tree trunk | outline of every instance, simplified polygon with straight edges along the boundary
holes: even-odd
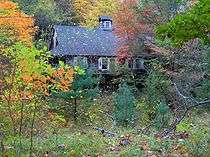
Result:
[[[22,140],[21,139],[22,133],[23,119],[23,112],[24,108],[24,104],[22,101],[21,108],[21,113],[20,117],[21,115],[20,120],[19,133],[19,137],[20,147],[20,151],[22,148]]]
[[[30,133],[30,157],[32,157],[33,147],[33,134],[35,121],[36,115],[36,111],[37,107],[35,103],[35,108],[34,108],[32,120],[31,124]]]
[[[75,97],[74,102],[74,112],[73,110],[74,114],[73,112],[74,118],[75,123],[77,120],[77,99]]]

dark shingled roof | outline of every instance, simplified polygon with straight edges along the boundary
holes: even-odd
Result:
[[[54,28],[57,34],[57,38],[58,44],[55,48],[51,50],[53,54],[53,55],[58,56],[73,55],[86,56],[116,56],[116,51],[120,44],[119,45],[119,40],[116,36],[112,31],[106,31],[100,28],[94,29],[88,29],[80,27],[74,26],[67,26],[55,25]]]
[[[110,16],[100,16],[99,18],[99,22],[101,20],[107,20],[112,21],[112,17]]]

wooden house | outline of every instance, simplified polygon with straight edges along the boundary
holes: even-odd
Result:
[[[52,49],[51,51],[53,55],[55,60],[58,58],[62,59],[65,63],[73,66],[82,65],[87,68],[91,67],[96,69],[98,71],[104,73],[111,73],[115,67],[117,63],[116,64],[117,51],[123,42],[115,35],[114,31],[112,18],[108,16],[99,16],[99,27],[94,29],[89,29],[77,26],[72,26],[54,25],[54,33],[52,43]],[[144,63],[144,59],[140,56],[136,56],[128,65],[130,69],[137,70],[145,70]]]

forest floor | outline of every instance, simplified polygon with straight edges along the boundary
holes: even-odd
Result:
[[[37,132],[34,137],[33,150],[32,156],[43,157],[41,156],[48,157],[189,157],[193,156],[198,157],[210,157],[209,143],[210,139],[209,131],[210,121],[210,113],[206,112],[201,114],[194,114],[190,117],[187,117],[181,124],[177,126],[177,133],[169,138],[161,138],[155,137],[153,128],[149,128],[152,130],[147,135],[137,132],[137,128],[125,128],[119,127],[111,128],[105,128],[105,131],[89,126],[82,125],[78,126],[74,125],[64,128],[58,128],[56,131],[51,129],[44,133]],[[5,157],[28,157],[30,148],[30,137],[21,137],[21,144],[19,139],[17,139],[15,144],[9,141],[14,141],[14,137],[6,140],[8,148],[4,154]]]

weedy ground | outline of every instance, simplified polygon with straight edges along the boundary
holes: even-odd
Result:
[[[45,157],[192,157],[206,157],[210,156],[209,143],[210,139],[209,128],[209,113],[205,113],[199,116],[189,117],[177,126],[177,134],[169,138],[160,138],[156,137],[152,134],[147,135],[136,132],[136,129],[132,128],[121,128],[123,127],[107,128],[111,132],[116,133],[116,136],[110,136],[94,129],[92,126],[80,126],[72,125],[71,127],[59,128],[56,132],[49,129],[46,133],[41,135],[37,133],[34,137],[33,151],[32,156],[40,157],[44,156]],[[30,141],[30,137],[21,137],[21,144],[19,139],[17,137],[14,144],[14,137],[6,138],[6,152],[1,156],[14,157],[29,157]]]

